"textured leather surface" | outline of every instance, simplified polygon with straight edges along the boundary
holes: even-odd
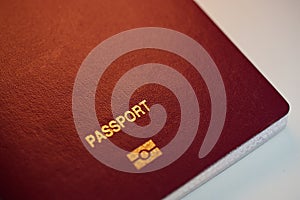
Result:
[[[234,149],[288,113],[288,104],[241,53],[197,6],[192,1],[141,1],[137,0],[121,1],[83,1],[46,1],[1,1],[0,6],[0,107],[0,131],[0,196],[7,199],[159,199],[173,191]],[[102,88],[98,88],[96,99],[96,106],[99,122],[104,122],[113,117],[109,108],[111,91],[117,80],[129,69],[140,64],[151,62],[163,63],[176,69],[190,81],[198,97],[201,110],[200,129],[193,144],[181,158],[169,166],[157,171],[144,174],[130,174],[111,169],[98,161],[84,148],[75,129],[72,113],[72,90],[77,72],[83,60],[93,48],[108,37],[129,29],[148,26],[163,27],[179,31],[198,41],[208,52],[219,68],[225,85],[227,96],[227,110],[225,126],[220,139],[211,153],[203,159],[197,159],[198,152],[208,127],[210,116],[210,104],[207,88],[201,76],[197,74],[191,65],[183,59],[171,53],[153,49],[139,50],[122,56],[112,64],[101,80]],[[168,113],[167,124],[160,133],[153,137],[159,146],[167,145],[177,131],[180,111],[178,101],[168,89],[151,83],[139,89],[134,95],[131,102],[133,106],[142,97],[164,105]],[[124,134],[120,134],[111,141],[125,149],[131,150],[145,140],[133,138]],[[149,118],[137,122],[142,125],[148,123]],[[104,113],[102,108],[108,108]]]

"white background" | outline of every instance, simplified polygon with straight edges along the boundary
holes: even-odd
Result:
[[[291,200],[300,200],[300,194],[300,95],[300,12],[300,0],[225,0],[195,0],[200,6],[251,61],[281,93],[289,103],[291,108],[289,115],[289,119],[287,128],[261,147],[246,157],[184,198],[186,200],[202,199],[205,200],[250,200],[265,199],[280,200],[284,199]]]

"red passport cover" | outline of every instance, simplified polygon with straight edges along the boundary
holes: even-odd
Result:
[[[194,2],[185,0],[143,1],[136,0],[122,1],[83,1],[1,1],[0,6],[0,64],[1,81],[0,102],[1,109],[0,160],[0,197],[10,199],[161,199],[173,192],[231,152],[286,115],[289,108],[287,103],[262,75]],[[201,66],[200,73],[190,60],[197,57],[197,48],[203,51],[198,60],[209,66]],[[120,54],[99,74],[100,65],[116,52]],[[143,83],[131,93],[128,100],[121,93],[138,82]],[[142,48],[129,49],[124,55],[120,49],[138,43]],[[134,136],[129,133],[133,124],[139,128],[145,128]],[[211,120],[220,121],[215,133],[211,127]],[[180,84],[173,88],[160,84],[159,80],[165,80],[169,84]],[[104,149],[108,144],[123,150]],[[174,94],[174,90],[181,92],[180,98]],[[92,86],[96,86],[94,94],[90,94]],[[186,86],[180,85],[182,79],[186,80]],[[117,38],[133,40],[120,42]],[[190,100],[190,95],[195,96],[197,101]],[[149,43],[148,38],[152,38],[155,43]],[[205,75],[206,69],[208,74],[217,74],[213,76]],[[99,126],[95,126],[95,115]],[[182,128],[183,120],[187,129]],[[117,84],[120,89],[115,92]]]

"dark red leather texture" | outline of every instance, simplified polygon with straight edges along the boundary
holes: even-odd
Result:
[[[126,0],[111,1],[81,0],[71,1],[47,0],[39,1],[31,0],[25,1],[0,1],[0,150],[0,198],[7,199],[141,199],[159,199],[163,198],[239,146],[287,114],[289,107],[287,103],[272,86],[194,2],[186,0],[156,0],[152,1]],[[191,37],[203,46],[217,65],[224,82],[227,98],[227,108],[225,124],[221,136],[213,150],[203,159],[198,159],[198,153],[209,125],[211,104],[206,84],[190,63],[172,53],[155,49],[146,49],[134,51],[123,55],[113,62],[100,80],[101,87],[97,88],[95,105],[99,122],[105,123],[112,118],[110,107],[111,92],[118,79],[128,70],[136,66],[147,63],[162,63],[179,71],[191,84],[198,98],[201,114],[199,130],[195,139],[189,149],[177,160],[170,165],[157,171],[142,174],[126,173],[108,167],[94,158],[85,148],[77,133],[72,114],[72,93],[76,75],[83,61],[92,49],[106,39],[120,32],[141,27],[161,27],[175,30]],[[180,117],[180,105],[170,90],[157,84],[149,84],[138,89],[131,98],[130,105],[134,105],[143,99],[163,105],[168,113],[166,126],[154,138],[158,146],[164,146],[173,138],[179,126]],[[119,133],[111,138],[112,142],[129,151],[147,140]],[[136,123],[144,125],[150,122],[147,116]]]

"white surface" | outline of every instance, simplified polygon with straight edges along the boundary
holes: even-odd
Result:
[[[195,189],[205,183],[212,178],[246,156],[253,151],[279,133],[283,129],[287,126],[287,116],[285,116],[273,124],[240,146],[215,163],[200,174],[195,177],[187,183],[169,195],[163,200],[169,200],[178,199],[183,196],[188,194],[190,191]]]
[[[281,93],[287,100],[291,107],[288,124],[287,128],[261,147],[243,159],[184,198],[186,200],[200,199],[211,200],[242,200],[265,199],[280,200],[284,199],[293,200],[300,200],[300,102],[300,32],[300,1],[296,0],[280,0],[267,0],[261,1],[257,0],[247,1],[229,0],[225,1],[219,0],[196,0],[205,11],[241,50]]]

